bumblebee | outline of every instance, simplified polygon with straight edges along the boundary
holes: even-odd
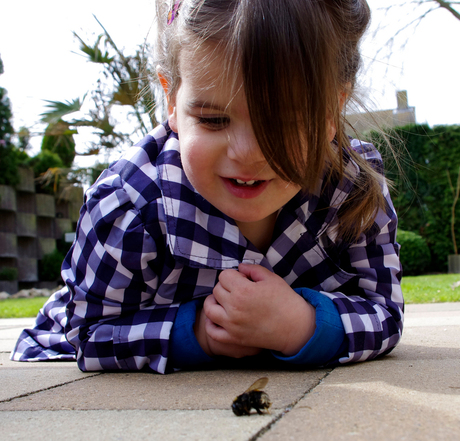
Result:
[[[243,393],[235,398],[232,404],[232,411],[236,416],[249,415],[252,408],[256,410],[258,414],[263,414],[265,410],[268,412],[271,405],[272,404],[267,393],[261,390],[268,382],[268,377],[262,377],[256,381]]]

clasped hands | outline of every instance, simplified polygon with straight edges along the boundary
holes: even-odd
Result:
[[[213,293],[206,298],[202,309],[198,310],[194,330],[199,344],[209,356],[226,356],[235,358],[256,355],[263,349],[278,351],[286,356],[295,355],[308,341],[313,336],[315,329],[315,308],[299,295],[280,277],[260,265],[240,264],[237,270],[225,270],[220,274],[218,284],[213,288]]]

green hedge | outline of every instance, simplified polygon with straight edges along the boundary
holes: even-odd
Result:
[[[392,155],[384,155],[386,174],[394,184],[391,194],[399,219],[399,227],[403,230],[415,232],[424,238],[430,250],[431,255],[430,272],[447,272],[448,255],[454,253],[451,226],[452,208],[454,199],[450,183],[456,186],[460,168],[460,125],[449,125],[430,127],[426,125],[411,125],[388,130],[388,138],[397,154],[399,166],[403,169],[401,174]],[[365,136],[373,142],[380,151],[385,152],[385,140],[379,133],[371,132]],[[458,248],[460,248],[460,200],[455,207],[455,232]],[[413,264],[409,263],[409,269]]]
[[[401,247],[400,257],[404,275],[415,275],[423,273],[428,267],[431,261],[431,254],[428,246],[425,240],[419,235],[413,232],[398,229],[397,236],[397,240]]]

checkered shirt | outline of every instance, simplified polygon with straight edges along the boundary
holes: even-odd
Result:
[[[297,194],[279,213],[271,246],[265,256],[242,236],[235,222],[204,200],[189,183],[182,168],[177,135],[165,124],[159,126],[102,174],[96,183],[87,191],[74,243],[64,262],[62,274],[67,286],[52,296],[38,315],[35,328],[23,331],[11,356],[13,360],[77,359],[79,367],[84,371],[145,369],[162,373],[172,371],[167,363],[170,333],[179,306],[184,302],[211,294],[221,270],[235,268],[242,262],[262,265],[280,276],[294,288],[309,287],[332,299],[340,314],[348,341],[348,350],[330,363],[344,363],[368,360],[390,351],[400,339],[403,325],[403,299],[400,286],[399,246],[396,242],[397,219],[386,185],[383,189],[387,208],[379,211],[373,227],[354,244],[345,243],[336,236],[337,212],[354,186],[350,179],[322,181],[316,194]],[[352,140],[352,147],[378,168],[382,166],[380,156],[372,145]],[[344,150],[345,165],[353,177],[360,169]]]

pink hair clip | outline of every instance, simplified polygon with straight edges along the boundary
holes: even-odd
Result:
[[[174,4],[170,10],[168,14],[167,24],[170,25],[171,25],[175,18],[181,2],[181,0],[176,0]]]

